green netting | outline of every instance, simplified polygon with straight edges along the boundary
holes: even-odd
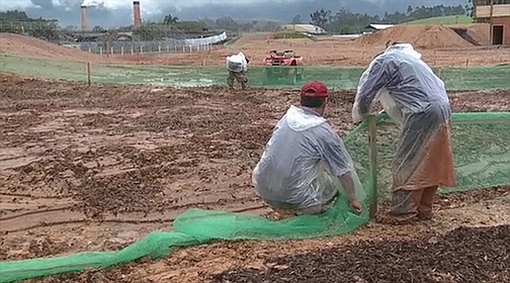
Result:
[[[217,240],[236,240],[240,239],[273,240],[298,239],[339,235],[351,232],[369,221],[367,203],[364,203],[366,213],[360,216],[352,214],[345,200],[339,200],[331,211],[319,216],[301,216],[286,220],[276,222],[260,217],[243,214],[195,209],[189,210],[176,219],[173,233],[155,232],[118,252],[83,253],[64,257],[25,260],[0,263],[0,283],[75,271],[82,271],[88,268],[103,268],[149,256],[157,258],[167,255],[176,247],[185,247],[207,243]],[[441,192],[462,191],[510,184],[510,134],[509,130],[510,120],[510,112],[502,113],[457,113],[453,115],[453,142],[458,185],[456,189]],[[377,127],[378,191],[382,199],[388,195],[390,185],[389,166],[396,142],[397,132],[394,125],[390,123],[388,117],[383,114],[378,117]],[[368,195],[372,195],[375,190],[374,182],[375,178],[371,174],[368,147],[368,124],[365,120],[345,138],[345,142],[356,163],[357,170]]]
[[[97,64],[92,64],[92,82],[99,83],[132,84],[148,84],[170,86],[199,86],[226,85],[227,69],[223,66],[188,67]],[[294,75],[289,75],[284,78],[276,79],[266,74],[266,69],[262,67],[252,66],[248,72],[249,85],[256,87],[266,87],[295,88],[310,80],[319,80],[324,82],[330,87],[336,89],[355,89],[364,68],[334,67],[304,67],[303,74],[300,80],[294,81]],[[45,59],[27,58],[5,55],[0,55],[0,70],[28,75],[51,78],[81,81],[87,81],[86,62],[61,61]],[[440,74],[449,90],[481,90],[509,88],[510,65],[501,65],[503,66],[467,68],[442,68]],[[283,71],[294,70],[290,68],[275,68]],[[440,72],[436,68],[436,73]]]

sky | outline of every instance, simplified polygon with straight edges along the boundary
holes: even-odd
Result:
[[[317,9],[323,8],[337,11],[342,7],[354,12],[373,14],[382,14],[386,11],[391,12],[398,10],[405,11],[408,5],[432,5],[441,4],[450,5],[467,4],[467,0],[278,0],[139,0],[142,13],[142,20],[151,20],[160,21],[166,14],[171,14],[183,20],[189,20],[201,18],[215,18],[225,16],[230,16],[235,19],[256,20],[275,20],[285,22],[289,21],[296,15],[301,15],[303,20],[308,21],[310,13]],[[71,25],[80,26],[80,6],[83,4],[88,6],[88,20],[90,26],[101,25],[105,27],[115,27],[133,24],[133,17],[132,0],[4,0],[0,0],[0,11],[19,9],[26,11],[30,17],[38,17],[58,19],[63,26]]]

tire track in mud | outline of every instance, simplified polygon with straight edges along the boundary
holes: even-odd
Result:
[[[211,203],[199,203],[174,207],[163,213],[158,213],[158,215],[163,214],[166,216],[164,217],[153,215],[144,215],[140,213],[129,213],[116,217],[106,216],[100,220],[89,219],[82,213],[73,210],[68,207],[57,208],[44,210],[32,211],[19,214],[11,215],[0,218],[0,226],[9,228],[2,228],[2,233],[12,233],[21,232],[43,227],[52,227],[71,224],[81,224],[91,222],[96,222],[100,224],[117,223],[141,224],[154,223],[173,223],[177,216],[190,208],[218,204],[213,202]],[[235,205],[237,200],[234,200],[220,207],[225,211],[234,212],[241,212],[248,213],[258,211],[267,207],[265,204],[251,204]]]

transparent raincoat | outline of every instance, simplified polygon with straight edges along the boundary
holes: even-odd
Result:
[[[282,209],[304,209],[329,203],[339,194],[345,193],[338,177],[350,173],[356,188],[356,198],[361,201],[366,197],[354,168],[353,163],[341,139],[333,130],[326,120],[311,109],[291,107],[276,126],[272,136],[267,144],[260,160],[253,171],[252,179],[256,189],[261,197],[271,206]]]
[[[233,72],[239,73],[240,72],[246,72],[247,70],[247,61],[245,55],[241,52],[238,53],[238,54],[226,57],[226,63],[227,69]]]
[[[433,172],[439,170],[441,162],[451,159],[451,148],[449,130],[449,122],[451,114],[450,104],[443,81],[439,78],[421,58],[421,54],[414,50],[412,44],[397,44],[387,48],[385,52],[374,59],[362,75],[358,87],[352,112],[354,122],[360,121],[369,113],[374,102],[380,101],[388,115],[400,126],[401,134],[393,167],[394,189],[415,189],[442,184],[446,186],[454,185],[452,174],[453,168],[444,168],[443,172]],[[439,139],[443,141],[443,145],[437,143]],[[433,161],[431,155],[438,155]]]

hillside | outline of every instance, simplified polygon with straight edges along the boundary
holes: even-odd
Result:
[[[469,24],[473,22],[472,18],[468,16],[464,15],[456,15],[458,16],[453,16],[435,17],[418,20],[402,23],[402,25],[427,25],[434,24],[443,25],[464,24]]]
[[[0,54],[6,54],[27,57],[33,57],[63,60],[82,61],[102,61],[102,59],[99,55],[93,54],[79,50],[65,47],[42,40],[32,37],[8,33],[0,33]]]

